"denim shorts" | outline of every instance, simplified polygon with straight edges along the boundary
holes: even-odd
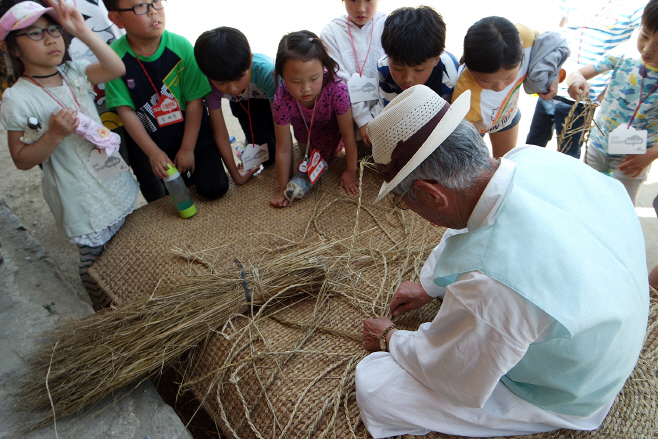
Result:
[[[510,129],[516,126],[519,122],[521,118],[521,110],[519,109],[518,108],[517,112],[512,120],[508,125],[501,129],[495,132],[502,132]],[[480,133],[481,137],[485,137],[483,136],[487,133]]]
[[[516,114],[510,123],[510,124],[499,130],[496,132],[502,132],[510,129],[516,126],[519,122],[521,118],[521,111],[522,110],[518,109]]]

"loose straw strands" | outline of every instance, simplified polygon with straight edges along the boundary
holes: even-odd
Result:
[[[580,134],[578,138],[578,143],[585,144],[586,147],[585,162],[587,161],[587,154],[588,142],[593,123],[595,111],[599,104],[592,101],[589,96],[578,96],[575,104],[573,104],[564,122],[563,127],[558,137],[559,152],[564,152],[568,150],[574,140],[576,135]],[[582,118],[582,124],[578,127],[573,126]],[[583,110],[578,112],[579,104],[582,104]],[[565,143],[565,138],[569,140]],[[597,125],[596,129],[600,129]]]
[[[57,418],[78,412],[129,383],[157,373],[165,366],[173,363],[187,351],[202,344],[209,334],[221,327],[234,315],[248,312],[250,307],[245,297],[244,282],[236,267],[216,274],[191,276],[183,283],[162,288],[148,299],[129,303],[116,309],[98,313],[65,325],[52,334],[54,349],[49,346],[42,348],[29,362],[33,366],[20,393],[22,398],[18,408],[35,414],[35,419],[31,421],[31,429],[39,428],[52,422],[51,409]],[[326,269],[318,256],[330,246],[321,244],[297,249],[260,261],[257,265],[244,269],[252,295],[252,305],[259,305],[303,294],[314,294],[324,283]]]

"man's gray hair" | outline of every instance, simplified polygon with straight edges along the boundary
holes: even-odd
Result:
[[[489,152],[482,138],[472,124],[463,120],[449,136],[432,153],[393,190],[398,195],[406,192],[406,196],[413,201],[417,199],[416,194],[411,190],[414,180],[434,181],[449,189],[460,192],[468,190],[475,182],[482,172],[493,169],[489,162]]]

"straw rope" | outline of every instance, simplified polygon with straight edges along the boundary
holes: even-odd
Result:
[[[589,96],[578,96],[575,103],[571,108],[565,119],[562,129],[558,136],[558,144],[560,152],[565,152],[570,148],[573,137],[579,133],[578,143],[585,144],[585,163],[587,163],[587,157],[588,145],[591,129],[595,128],[600,129],[594,121],[594,117],[596,109],[600,104],[593,102]],[[573,125],[582,117],[582,122],[581,126],[575,128]],[[584,110],[578,111],[578,104],[582,104]],[[565,138],[569,138],[569,141],[565,143]]]

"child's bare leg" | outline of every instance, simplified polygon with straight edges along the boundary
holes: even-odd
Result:
[[[493,157],[497,159],[503,156],[515,147],[518,139],[519,127],[519,123],[517,125],[507,130],[489,134],[492,147]]]

